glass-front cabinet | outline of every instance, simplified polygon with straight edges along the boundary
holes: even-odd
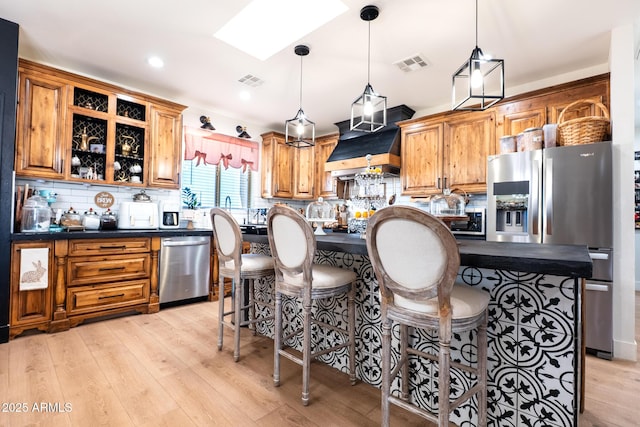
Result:
[[[21,59],[19,68],[20,78],[20,97],[16,151],[16,176],[59,179],[74,181],[141,186],[155,186],[167,188],[179,188],[180,151],[161,148],[181,146],[181,119],[184,106],[41,65]],[[172,132],[154,130],[154,126],[165,126],[164,122],[153,120],[152,111],[158,109],[171,116]],[[152,172],[158,169],[167,171],[159,181]]]

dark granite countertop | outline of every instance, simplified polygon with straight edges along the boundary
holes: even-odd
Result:
[[[592,274],[592,264],[587,247],[578,245],[560,245],[521,243],[489,242],[480,240],[458,240],[461,259],[461,265],[473,267],[548,274],[576,278],[590,278]],[[316,236],[317,249],[356,254],[367,254],[366,243],[358,234],[338,233],[327,233],[327,236]],[[247,234],[243,237],[245,241],[268,244],[268,239],[266,235],[251,235]]]
[[[207,229],[193,229],[180,228],[176,229],[163,229],[141,230],[93,230],[65,232],[31,233],[15,233],[11,234],[11,241],[30,241],[53,240],[82,239],[116,238],[141,237],[166,237],[189,236],[212,235],[212,231]]]

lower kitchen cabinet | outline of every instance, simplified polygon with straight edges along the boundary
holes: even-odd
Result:
[[[54,283],[54,242],[16,242],[12,244],[10,315],[10,339],[30,329],[48,330],[52,314],[52,299]],[[27,262],[21,272],[21,265],[24,257],[29,249],[45,249],[49,252],[45,255],[47,260],[46,265],[40,262]],[[46,283],[46,287],[42,289],[21,290],[21,277],[26,284],[32,283],[36,280],[42,283]]]
[[[70,326],[75,326],[88,318],[127,311],[148,312],[150,299],[152,262],[152,245],[151,238],[126,238],[124,239],[85,239],[68,241],[68,255],[66,261],[66,312]],[[157,253],[155,258],[157,264]]]

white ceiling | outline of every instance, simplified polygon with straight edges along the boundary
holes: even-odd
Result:
[[[467,59],[475,45],[475,1],[468,0],[342,0],[350,8],[347,12],[264,61],[260,61],[214,38],[212,34],[247,4],[249,0],[120,0],[98,1],[74,0],[0,0],[0,17],[20,24],[20,56],[152,94],[210,112],[214,127],[217,114],[246,121],[279,131],[284,131],[284,120],[294,116],[299,106],[300,58],[293,53],[294,45],[305,44],[312,50],[303,63],[303,109],[316,124],[318,134],[336,131],[333,123],[348,119],[351,102],[360,95],[367,82],[367,23],[360,19],[359,12],[364,5],[373,4],[380,8],[380,16],[371,23],[371,84],[377,92],[387,96],[389,106],[405,104],[419,112],[441,109],[451,103],[451,74]],[[504,60],[507,94],[530,83],[607,64],[611,28],[636,22],[640,17],[640,0],[479,0],[479,45],[484,51]],[[422,54],[430,66],[414,72],[405,73],[392,63],[416,54]],[[265,80],[263,85],[252,89],[237,81],[248,73]],[[166,66],[160,70],[150,69],[145,60],[153,54],[163,57]],[[265,20],[263,28],[246,28],[259,34],[270,31],[270,23]],[[237,94],[247,88],[252,96],[250,101],[242,101]]]

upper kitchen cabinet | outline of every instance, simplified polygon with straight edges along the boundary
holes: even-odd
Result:
[[[67,83],[27,66],[21,61],[19,68],[19,101],[17,118],[15,167],[17,175],[39,177],[53,179],[63,179],[65,174],[64,156],[66,148],[65,135],[65,127],[67,108],[67,95],[69,88]]]
[[[444,137],[443,136],[443,124],[441,120],[418,120],[400,125],[401,131],[401,182],[403,195],[420,196],[439,193],[441,187]]]
[[[21,59],[19,68],[21,87],[18,116],[21,120],[16,147],[16,174],[20,176],[56,179],[84,182],[97,181],[108,184],[121,184],[170,188],[179,188],[179,178],[182,113],[184,106],[73,74]],[[38,89],[33,89],[37,81]]]
[[[315,183],[316,195],[325,199],[334,199],[344,195],[339,195],[337,186],[338,180],[332,176],[330,171],[325,171],[325,164],[336,146],[338,142],[339,134],[337,133],[316,138],[315,167]]]
[[[152,107],[151,128],[151,155],[149,185],[156,187],[173,188],[179,188],[179,180],[181,153],[182,108],[173,109],[157,106]]]
[[[528,128],[535,127],[541,127],[545,124],[552,123],[557,123],[560,112],[571,103],[578,100],[586,100],[592,103],[602,102],[608,109],[609,101],[609,74],[596,76],[531,92],[515,96],[504,100],[495,107],[496,113],[496,139],[506,135],[516,135]],[[566,112],[564,116],[565,120],[587,116],[600,115],[593,104],[580,104]]]
[[[401,173],[402,195],[425,196],[441,193],[444,188],[457,189],[472,193],[486,191],[486,157],[495,153],[495,112],[490,111],[479,113],[468,113],[447,115],[425,119],[417,119],[400,123],[402,143],[401,148]]]
[[[293,168],[294,159],[293,157],[295,149],[285,143],[284,135],[274,132],[270,132],[262,135],[262,171],[261,175],[262,193],[262,198],[292,198],[294,191]]]

